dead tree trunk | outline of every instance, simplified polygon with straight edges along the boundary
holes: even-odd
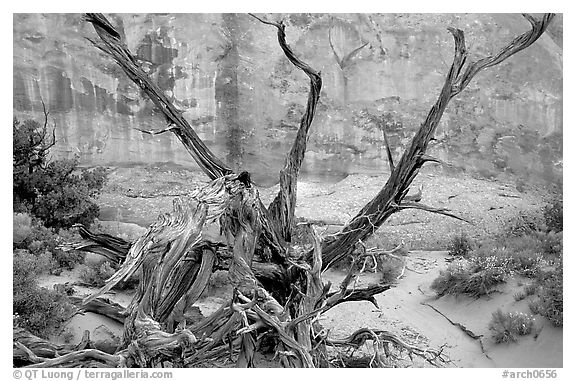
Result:
[[[171,131],[179,138],[202,169],[213,181],[184,200],[175,199],[173,212],[160,217],[141,238],[130,244],[110,236],[92,235],[84,230],[83,238],[92,242],[87,249],[117,260],[122,265],[102,289],[85,299],[83,303],[90,303],[142,267],[138,291],[125,312],[123,345],[113,357],[93,350],[76,351],[41,362],[35,357],[34,366],[85,365],[96,361],[109,366],[196,366],[231,358],[241,367],[254,366],[254,353],[264,337],[272,337],[278,358],[284,367],[310,367],[327,365],[328,348],[356,348],[370,340],[384,352],[377,351],[371,364],[382,365],[381,356],[389,354],[388,346],[419,356],[436,365],[446,360],[441,350],[417,347],[386,331],[362,328],[343,339],[333,339],[319,327],[318,319],[323,313],[344,302],[369,301],[377,306],[374,296],[390,289],[391,284],[376,284],[361,288],[349,287],[361,270],[359,265],[368,254],[358,244],[372,234],[394,213],[411,207],[456,217],[448,211],[405,200],[410,185],[424,163],[436,160],[426,155],[426,149],[450,100],[462,91],[480,70],[497,64],[535,42],[545,30],[554,15],[548,14],[539,21],[526,15],[533,28],[515,39],[497,54],[466,65],[467,52],[462,31],[450,28],[456,47],[452,65],[436,102],[382,189],[338,234],[320,238],[311,226],[314,245],[308,252],[290,243],[294,219],[297,179],[306,149],[307,136],[313,119],[322,83],[319,73],[299,59],[286,42],[285,25],[253,16],[260,21],[277,28],[279,44],[287,58],[310,78],[308,101],[295,141],[280,175],[280,191],[268,209],[262,203],[247,171],[236,175],[211,153],[178,111],[143,72],[113,26],[101,14],[87,14],[86,19],[92,23],[101,41],[93,43],[113,58],[134,82],[140,86],[167,118],[170,127],[155,133]],[[198,299],[214,270],[227,270],[234,286],[232,298],[209,317],[198,321],[186,320],[185,311]],[[347,275],[335,292],[322,281],[322,272],[347,255],[353,255],[353,261]],[[219,237],[203,238],[201,232],[209,224],[218,224],[222,233]]]

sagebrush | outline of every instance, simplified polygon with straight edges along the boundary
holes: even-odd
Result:
[[[518,336],[522,336],[530,334],[533,330],[535,326],[535,320],[532,316],[519,312],[512,312],[504,313],[500,308],[492,314],[492,319],[489,325],[489,328],[492,332],[492,337],[496,343],[503,343],[516,342]]]
[[[464,257],[468,255],[473,248],[473,244],[471,239],[465,233],[461,233],[452,237],[449,244],[447,248],[450,255],[455,256],[459,256]]]
[[[92,169],[80,169],[78,158],[54,160],[49,160],[49,150],[56,140],[46,141],[55,135],[48,134],[46,124],[42,125],[33,120],[20,121],[14,117],[13,126],[13,203],[15,212],[27,212],[40,219],[46,227],[50,227],[55,229],[68,228],[77,223],[90,225],[98,215],[99,209],[93,200],[99,194],[107,178],[106,169],[99,167]]]
[[[28,330],[38,336],[46,338],[57,330],[63,322],[69,319],[75,309],[67,300],[66,296],[56,291],[37,286],[37,278],[51,266],[52,258],[46,253],[35,255],[26,250],[19,249],[14,251],[13,270],[13,306],[14,324]]]

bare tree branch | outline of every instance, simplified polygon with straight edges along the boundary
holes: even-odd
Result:
[[[413,181],[423,164],[434,159],[426,155],[426,149],[451,98],[461,91],[475,74],[484,68],[494,65],[535,41],[532,34],[510,45],[511,51],[465,67],[467,58],[463,32],[451,28],[456,45],[452,65],[436,102],[380,192],[338,233],[322,241],[313,230],[314,249],[304,255],[294,246],[275,236],[277,229],[286,241],[290,241],[296,200],[296,183],[306,148],[307,135],[312,122],[322,83],[319,74],[297,57],[286,42],[285,24],[268,21],[252,15],[258,21],[278,28],[278,41],[286,57],[311,78],[308,103],[292,148],[280,173],[280,190],[268,212],[263,206],[247,172],[235,175],[196,145],[189,133],[194,133],[180,115],[137,65],[135,59],[120,40],[120,35],[102,15],[90,14],[86,17],[92,23],[103,42],[96,45],[115,58],[132,80],[148,93],[170,122],[167,129],[147,133],[161,133],[169,130],[178,135],[209,176],[215,180],[190,196],[191,204],[176,200],[173,213],[163,215],[134,244],[81,230],[82,237],[93,242],[91,248],[117,259],[121,266],[104,287],[84,301],[97,305],[95,298],[141,267],[140,285],[125,314],[117,308],[112,309],[112,315],[119,319],[125,316],[122,348],[113,356],[89,349],[89,336],[74,348],[53,345],[15,330],[14,358],[38,366],[58,366],[95,365],[157,367],[169,360],[173,366],[193,366],[226,357],[240,366],[253,367],[259,337],[272,334],[276,341],[276,351],[283,366],[312,367],[318,365],[317,348],[333,347],[358,348],[368,341],[374,343],[375,353],[369,364],[382,365],[379,348],[388,355],[387,344],[421,357],[436,365],[446,360],[441,350],[416,347],[387,331],[364,328],[341,340],[328,338],[328,334],[317,328],[320,315],[342,302],[368,301],[378,307],[375,296],[391,288],[394,284],[380,284],[357,288],[358,275],[365,270],[367,256],[384,255],[397,258],[402,245],[389,252],[376,253],[365,248],[361,241],[377,230],[392,214],[405,209],[420,209],[461,219],[444,209],[421,205],[422,187],[416,195],[407,195]],[[232,298],[207,318],[191,322],[188,329],[184,312],[199,296],[215,269],[227,269],[234,288]],[[352,266],[337,290],[330,293],[330,284],[322,283],[322,272],[347,254],[354,254]],[[204,224],[220,222],[220,242],[209,242],[201,237]],[[545,22],[526,16],[536,34]],[[355,250],[359,241],[362,250]]]
[[[453,86],[452,97],[460,93],[480,71],[503,62],[506,59],[531,45],[543,34],[555,15],[550,13],[544,15],[541,20],[537,20],[529,14],[522,14],[530,23],[532,27],[531,30],[517,37],[506,46],[500,50],[497,54],[480,59],[473,63],[468,65]],[[456,49],[461,51],[465,59],[467,52],[463,32],[452,28],[448,28],[454,37],[456,45]],[[456,74],[459,75],[461,66]]]
[[[162,134],[173,130],[176,128],[174,125],[170,125],[170,126],[164,129],[160,130],[146,130],[138,128],[134,128],[137,130],[143,133],[145,133],[153,136]]]
[[[164,115],[170,127],[168,129],[176,135],[200,167],[211,180],[233,173],[233,171],[214,155],[198,136],[183,116],[181,111],[177,109],[164,94],[160,88],[155,84],[141,68],[134,57],[123,42],[119,33],[102,14],[94,13],[87,13],[85,17],[93,26],[102,42],[98,42],[88,39],[94,45],[112,57],[120,66],[128,76],[132,80],[144,91]]]
[[[391,174],[393,172],[395,167],[394,166],[393,158],[389,142],[386,131],[386,127],[384,124],[382,127],[382,131],[386,147],[386,151],[389,165]]]
[[[301,120],[300,125],[291,150],[286,159],[284,167],[280,172],[280,189],[277,195],[269,207],[269,216],[277,225],[280,233],[284,240],[291,242],[291,232],[294,221],[294,214],[296,203],[297,180],[305,154],[309,130],[315,114],[316,106],[319,100],[322,84],[322,80],[319,72],[317,72],[304,62],[297,57],[286,41],[285,26],[282,22],[277,23],[264,20],[250,13],[250,15],[265,24],[275,26],[278,30],[277,34],[279,44],[286,56],[292,64],[303,71],[310,78],[310,87],[306,109],[304,114]]]
[[[467,223],[472,224],[470,221],[451,213],[448,209],[442,208],[436,208],[429,206],[416,202],[403,202],[397,207],[401,210],[410,209],[417,209],[432,213],[441,214]]]
[[[358,240],[363,240],[381,226],[391,215],[400,210],[399,206],[406,195],[408,188],[426,160],[425,154],[428,145],[433,136],[446,108],[453,97],[462,91],[471,80],[480,70],[497,64],[516,53],[528,47],[538,39],[553,18],[553,14],[546,14],[539,22],[531,21],[532,26],[531,30],[516,38],[496,55],[484,58],[464,68],[467,60],[467,55],[464,38],[464,34],[460,29],[448,28],[455,40],[455,47],[453,61],[437,100],[412,140],[411,144],[404,152],[400,160],[385,185],[377,195],[361,209],[355,217],[342,229],[340,233],[324,240],[322,249],[324,269],[341,259],[351,251]],[[309,262],[312,254],[308,252],[306,258]]]

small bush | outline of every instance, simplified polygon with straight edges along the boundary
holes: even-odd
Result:
[[[563,251],[563,233],[561,232],[550,231],[548,232],[538,231],[533,233],[533,235],[538,241],[538,250],[543,254],[547,256],[556,257],[561,255]]]
[[[233,291],[233,285],[230,279],[229,273],[227,271],[217,270],[212,275],[209,280],[207,287],[202,291],[201,298],[205,298],[217,295],[226,295]]]
[[[531,233],[535,231],[544,230],[546,225],[544,217],[539,213],[535,211],[528,212],[524,211],[519,213],[506,222],[504,230],[502,235],[505,237],[529,235]]]
[[[493,256],[474,256],[469,259],[465,259],[457,260],[451,263],[446,270],[441,270],[439,276],[431,283],[431,288],[440,296],[448,294],[466,294],[476,297],[488,294],[496,285],[504,282],[511,273],[509,258],[492,255]]]
[[[86,285],[99,288],[105,285],[107,279],[115,273],[114,269],[111,267],[110,262],[106,260],[98,263],[90,262],[82,265],[80,272],[80,278]]]
[[[36,121],[28,120],[22,123],[15,118],[13,125],[13,194],[14,210],[18,212],[28,212],[41,220],[44,225],[55,229],[68,228],[77,223],[89,225],[98,215],[98,206],[92,201],[99,194],[106,180],[106,170],[100,167],[92,170],[78,169],[78,158],[48,161],[49,150],[55,141],[55,137]]]
[[[80,251],[74,250],[64,250],[56,248],[52,253],[54,259],[59,268],[71,270],[78,264],[83,263],[85,258],[85,253]],[[79,237],[77,232],[73,232],[69,230],[60,230],[57,237],[57,241],[59,245],[64,243],[68,243],[72,242],[77,241]]]
[[[540,312],[540,306],[541,304],[539,300],[531,300],[528,305],[529,308],[531,312],[535,315],[539,314]]]
[[[544,208],[543,212],[546,225],[548,229],[554,232],[559,232],[563,231],[563,202],[562,198],[557,198],[549,202]]]
[[[44,270],[51,271],[58,269],[66,269],[70,270],[74,268],[76,264],[83,262],[84,258],[84,253],[75,250],[63,251],[58,246],[66,242],[75,241],[75,233],[65,230],[61,230],[58,235],[51,229],[44,226],[26,214],[14,214],[14,236],[18,238],[13,240],[13,245],[14,249],[25,249],[37,256],[42,255],[46,253],[54,259],[51,267]]]
[[[47,338],[51,334],[57,331],[61,324],[70,318],[74,310],[74,308],[65,296],[55,291],[39,287],[35,285],[32,285],[15,290],[13,302],[13,312],[18,315],[16,323],[21,327],[40,337]]]
[[[511,263],[511,268],[514,272],[518,274],[529,278],[533,278],[537,276],[545,264],[542,255],[539,254],[532,251],[523,251],[521,252],[511,253],[510,259]]]
[[[53,266],[53,260],[49,253],[44,252],[38,255],[32,253],[27,250],[21,249],[16,249],[13,253],[13,284],[15,292],[17,288],[26,286],[28,284],[35,283],[38,276],[44,273]]]
[[[468,260],[461,259],[453,261],[447,268],[446,270],[441,270],[439,275],[432,283],[430,287],[440,296],[448,294],[455,294],[462,293],[466,291],[465,285],[470,277],[470,264]]]
[[[447,248],[450,255],[464,257],[468,255],[473,248],[472,242],[465,233],[460,233],[452,238]]]
[[[28,330],[38,336],[46,338],[58,328],[61,324],[69,318],[74,309],[63,294],[37,286],[36,281],[37,277],[52,266],[52,258],[47,252],[37,255],[33,254],[26,250],[18,249],[14,252],[13,269],[13,314],[17,315],[15,323],[19,326]]]
[[[535,320],[532,316],[519,312],[513,312],[505,313],[499,309],[492,314],[492,319],[489,325],[489,329],[493,332],[492,337],[496,343],[503,343],[514,342],[517,340],[517,336],[521,336],[530,334],[534,328]]]
[[[13,245],[17,246],[17,245],[21,244],[24,240],[32,234],[32,218],[26,213],[13,213]]]
[[[555,270],[550,272],[543,276],[541,292],[539,296],[540,298],[539,313],[550,321],[555,326],[563,326],[563,272],[561,268],[556,268]]]
[[[400,275],[402,271],[404,265],[403,261],[396,259],[392,258],[388,258],[384,261],[377,261],[379,262],[377,266],[379,273],[380,271],[381,277],[380,282],[384,284],[393,284],[397,282]]]

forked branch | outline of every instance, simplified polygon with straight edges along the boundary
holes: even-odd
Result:
[[[342,229],[340,233],[324,241],[322,246],[324,268],[328,267],[348,254],[359,240],[363,240],[377,229],[393,214],[402,209],[398,207],[402,202],[410,185],[422,166],[426,161],[426,151],[446,108],[453,97],[460,93],[481,70],[498,64],[534,43],[543,33],[553,18],[554,14],[546,14],[538,21],[531,17],[527,17],[531,24],[532,29],[518,37],[496,54],[479,60],[465,67],[467,60],[467,52],[463,33],[460,29],[448,28],[454,37],[455,47],[453,61],[437,100],[394,169],[385,185],[377,195],[361,209],[355,217]],[[309,261],[312,255],[308,253],[307,258]]]
[[[269,216],[277,225],[280,233],[284,240],[291,242],[291,232],[294,221],[294,215],[296,203],[297,180],[302,164],[306,150],[309,129],[312,123],[322,87],[322,80],[319,72],[316,71],[307,64],[298,58],[286,41],[285,26],[282,22],[270,22],[251,14],[250,15],[264,24],[275,26],[278,30],[277,35],[279,44],[289,61],[295,66],[303,71],[310,78],[310,87],[306,109],[300,123],[300,126],[292,146],[291,150],[286,158],[284,167],[280,172],[280,189],[277,195],[269,207]]]

